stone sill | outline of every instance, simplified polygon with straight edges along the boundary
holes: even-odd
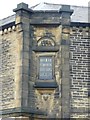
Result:
[[[55,88],[53,89],[57,88],[57,83],[55,82],[47,82],[43,81],[45,82],[36,82],[34,86],[34,87],[38,89],[38,88],[41,89],[39,88],[43,89],[41,88],[47,89],[51,89]]]

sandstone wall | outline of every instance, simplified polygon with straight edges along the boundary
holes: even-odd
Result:
[[[18,27],[19,26],[13,26],[11,27],[0,31],[0,81],[1,85],[0,86],[1,86],[0,97],[0,110],[1,110],[19,107],[21,106],[21,100],[20,102],[21,96],[20,83],[21,75],[20,77],[21,71],[21,52],[22,46],[21,39],[22,33],[19,32]]]

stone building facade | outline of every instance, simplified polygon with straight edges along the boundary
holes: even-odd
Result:
[[[90,30],[90,23],[88,19],[88,12],[89,8],[88,7],[51,4],[47,3],[39,4],[28,9],[28,5],[24,3],[18,4],[16,9],[14,9],[15,15],[10,16],[0,21],[0,89],[1,87],[0,94],[0,114],[3,120],[13,119],[14,120],[25,120],[36,119],[34,120],[53,118],[57,119],[58,118],[83,118],[90,119],[90,76],[89,74],[90,70],[89,65],[90,67],[90,53],[89,49],[90,43],[90,38],[89,34]]]

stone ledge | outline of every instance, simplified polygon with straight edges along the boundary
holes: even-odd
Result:
[[[25,108],[23,107],[19,108],[21,107],[17,108],[14,108],[2,110],[2,112],[0,109],[0,115],[7,115],[14,114],[12,115],[16,114],[17,116],[17,114],[21,115],[26,114],[31,115],[32,114],[41,115],[45,115],[47,114],[42,111],[32,110],[29,108]]]
[[[34,46],[32,49],[33,51],[38,52],[55,52],[59,51],[59,47],[57,46],[50,46],[52,47],[46,46],[48,47],[42,46]]]
[[[34,86],[36,88],[48,88],[52,89],[53,88],[57,88],[58,87],[56,82],[36,82]]]

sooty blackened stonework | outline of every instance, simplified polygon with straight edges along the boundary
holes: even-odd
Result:
[[[89,36],[90,28],[90,24],[88,21],[88,7],[74,6],[54,4],[42,3],[28,9],[28,5],[24,3],[18,4],[16,9],[12,10],[17,14],[1,20],[0,23],[0,89],[1,87],[0,94],[0,114],[2,119],[11,119],[15,120],[20,119],[24,120],[37,119],[37,120],[42,119],[55,118],[53,119],[62,118],[76,118],[76,119],[80,118],[89,119],[90,115],[90,94],[89,96],[90,91],[89,86],[90,88],[90,79],[89,71],[90,73],[89,64],[90,54],[89,50],[90,34]]]

